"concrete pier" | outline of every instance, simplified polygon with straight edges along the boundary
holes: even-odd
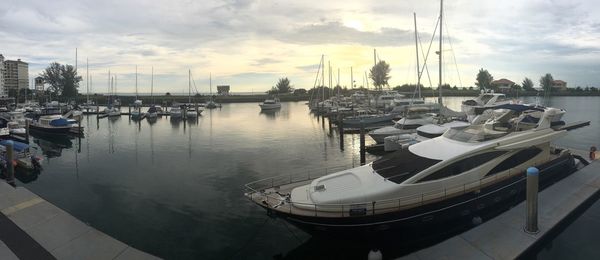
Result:
[[[597,160],[539,193],[539,220],[538,224],[539,232],[535,234],[528,234],[524,230],[526,219],[526,201],[490,220],[459,235],[453,237],[433,246],[412,253],[400,259],[514,259],[520,256],[533,246],[583,204],[589,200],[593,199],[600,189],[600,161]]]
[[[91,227],[23,187],[14,188],[3,181],[0,181],[0,259],[131,259],[160,259],[156,257],[131,247]]]

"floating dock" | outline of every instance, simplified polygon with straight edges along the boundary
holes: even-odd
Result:
[[[522,202],[513,208],[476,227],[433,246],[412,253],[399,259],[514,259],[524,255],[529,249],[533,247],[571,215],[581,206],[595,200],[600,188],[600,161],[596,160],[578,171],[570,175],[539,193],[538,202],[539,217],[538,222],[539,232],[535,234],[529,234],[524,231],[526,219],[526,201]]]
[[[1,180],[0,182],[0,259],[160,259],[156,257],[136,249],[103,233],[84,223],[63,210],[46,201],[23,187],[13,187]]]

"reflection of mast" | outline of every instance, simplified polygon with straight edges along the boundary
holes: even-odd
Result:
[[[154,154],[153,137],[153,127],[154,126],[150,125],[150,139],[151,143],[150,141],[151,153],[151,161],[153,165],[154,163]]]

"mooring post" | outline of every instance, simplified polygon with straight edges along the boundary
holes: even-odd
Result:
[[[343,120],[341,114],[338,114],[337,121],[338,130],[340,141],[339,139],[340,144],[340,148],[343,152],[344,148],[344,139]]]
[[[328,118],[328,126],[330,134],[332,134],[333,131],[332,126],[332,118],[330,113],[330,116]]]
[[[538,195],[539,175],[539,171],[536,167],[531,167],[527,169],[526,194],[526,199],[527,211],[525,231],[526,233],[535,234],[539,232],[538,225]]]
[[[366,161],[365,154],[365,130],[363,121],[361,119],[360,126],[360,164],[363,165],[364,165]]]
[[[131,117],[131,105],[128,105],[128,113],[130,119]]]
[[[29,120],[25,120],[25,124],[26,122],[25,127],[26,125],[25,129],[26,133],[25,131],[25,136],[27,144],[29,144],[29,130],[30,124]]]
[[[6,144],[6,161],[7,175],[6,182],[12,186],[14,187],[15,186],[14,173],[14,167],[13,162],[14,154],[13,156],[14,150],[13,151],[14,143],[14,142],[9,140]]]

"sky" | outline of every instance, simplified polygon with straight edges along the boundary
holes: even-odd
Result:
[[[319,1],[233,0],[172,1],[120,0],[116,1],[56,0],[51,1],[3,0],[0,6],[0,53],[7,59],[21,59],[29,63],[30,78],[36,76],[51,62],[74,64],[76,48],[78,72],[85,78],[80,84],[80,92],[86,92],[86,60],[88,60],[92,92],[103,93],[108,91],[108,71],[117,78],[117,91],[123,93],[135,92],[136,65],[139,92],[150,92],[152,67],[154,71],[154,93],[188,93],[188,70],[190,70],[197,90],[204,93],[209,92],[209,78],[213,85],[231,85],[231,92],[263,92],[274,86],[279,78],[288,77],[295,88],[313,88],[322,54],[327,68],[331,65],[332,84],[351,87],[351,66],[356,86],[365,85],[365,74],[374,63],[373,49],[377,49],[377,58],[390,64],[391,72],[390,86],[416,82],[416,57],[413,12],[416,13],[420,42],[420,61],[422,65],[439,15],[440,2],[436,0]],[[460,87],[473,86],[479,68],[487,69],[495,79],[506,78],[518,83],[528,76],[537,85],[541,76],[548,73],[567,82],[569,87],[600,86],[600,6],[593,1],[551,1],[533,0],[477,1],[456,0],[444,2],[443,82]],[[426,62],[429,75],[425,72],[422,81],[425,86],[438,85],[437,34]],[[329,70],[325,70],[326,84],[329,84]]]

